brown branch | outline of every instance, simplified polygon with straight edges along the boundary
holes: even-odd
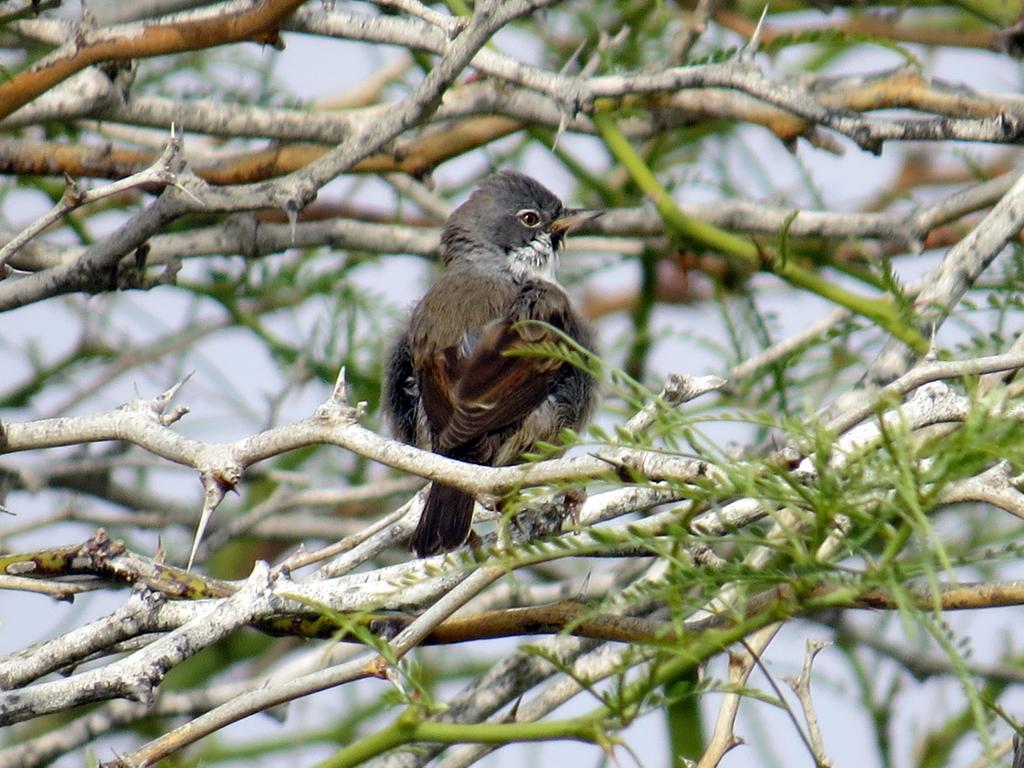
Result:
[[[836,31],[844,33],[886,38],[897,41],[932,46],[973,48],[999,51],[1003,50],[998,32],[986,30],[971,32],[960,29],[941,29],[894,23],[884,18],[871,15],[864,15],[837,22],[830,22],[826,25],[811,25],[787,28],[762,26],[759,34],[762,42],[766,44],[808,32],[819,32]],[[755,21],[729,9],[718,9],[714,15],[714,20],[722,26],[748,39],[752,36],[757,25]]]
[[[883,109],[904,108],[946,116],[979,119],[997,117],[1006,106],[983,98],[970,96],[962,91],[928,81],[915,70],[905,68],[876,76],[834,79],[823,78],[809,90],[821,104],[835,110],[849,110],[863,113]],[[791,143],[802,136],[815,146],[837,154],[842,154],[842,147],[829,135],[818,130],[817,125],[784,108],[767,103],[753,96],[732,90],[715,88],[697,88],[677,92],[668,97],[657,94],[627,99],[624,103],[650,108],[666,127],[719,119],[736,120],[761,126],[772,132],[781,142]]]
[[[92,576],[123,585],[145,583],[150,589],[172,598],[203,599],[228,596],[237,590],[237,585],[205,578],[128,551],[122,541],[110,539],[102,529],[81,544],[0,557],[0,573],[50,581],[62,577]],[[598,613],[593,606],[571,599],[543,605],[485,611],[468,616],[449,619],[435,628],[423,643],[438,645],[504,637],[562,633],[606,641],[668,645],[677,644],[681,639],[673,623],[643,618]],[[884,589],[873,589],[853,595],[841,604],[853,609],[897,610],[909,603],[922,609],[969,610],[1024,605],[1024,581],[964,583],[940,585],[937,594],[929,588],[912,586],[900,597]],[[821,583],[798,595],[788,584],[763,591],[746,601],[743,614],[724,614],[688,623],[684,631],[689,634],[752,617],[778,601],[804,600],[813,607],[831,599],[850,587]],[[331,622],[296,623],[297,619],[285,619],[283,624],[272,620],[262,624],[262,628],[277,634],[299,633],[307,636],[329,636],[339,628]],[[413,616],[378,616],[375,621],[377,632],[392,636],[413,621]]]
[[[104,529],[99,529],[93,536],[81,544],[56,547],[44,550],[0,556],[0,574],[51,581],[60,578],[91,576],[104,581],[127,586],[144,583],[152,590],[173,598],[205,599],[229,596],[238,590],[229,584],[197,575],[144,556],[129,552],[123,541],[110,539]]]
[[[15,175],[39,175],[68,176],[74,178],[99,178],[115,180],[127,177],[150,165],[156,156],[156,152],[103,146],[91,146],[83,144],[67,144],[59,142],[36,142],[7,137],[0,140],[0,173]]]
[[[0,140],[0,173],[19,175],[47,175],[115,179],[127,177],[151,165],[157,156],[154,152],[107,146],[72,145],[59,142],[39,142],[7,138]],[[444,161],[478,148],[521,129],[522,123],[499,117],[483,117],[460,122],[409,141],[400,142],[390,151],[371,156],[353,166],[349,172],[374,174],[400,172],[422,178]],[[209,184],[224,185],[258,182],[297,171],[328,154],[330,147],[305,143],[292,143],[236,155],[209,164],[195,164],[192,171]]]
[[[862,112],[885,109],[906,108],[954,117],[984,118],[998,116],[1006,107],[980,98],[975,98],[954,90],[935,86],[914,69],[903,68],[879,77],[856,78],[854,87],[846,87],[849,81],[843,80],[833,84],[823,91],[813,91],[824,105],[838,109],[847,109]]]
[[[76,73],[92,65],[109,61],[125,61],[204,49],[235,42],[252,41],[264,44],[279,45],[278,28],[305,0],[264,0],[251,9],[198,20],[133,27],[127,32],[104,31],[94,35],[86,33],[74,42],[12,77],[0,82],[0,118],[5,117]]]
[[[683,640],[673,622],[597,613],[594,607],[574,600],[567,600],[545,605],[486,611],[463,617],[449,619],[435,628],[423,641],[423,645],[442,645],[505,637],[562,633],[598,640],[638,644],[676,646]],[[933,610],[937,603],[942,610],[970,610],[1024,605],[1024,581],[996,583],[971,583],[940,586],[937,597],[928,589],[908,588],[905,601],[885,590],[877,589],[861,593],[844,604],[848,609],[899,610],[909,602],[924,610]],[[799,598],[790,586],[782,586],[759,594],[746,601],[744,614],[722,614],[687,623],[683,633],[687,635],[751,618],[781,602],[790,602]],[[832,597],[848,587],[820,584],[801,598],[812,603]],[[404,627],[413,618],[399,616],[379,620],[375,626],[389,635]],[[358,642],[357,637],[345,636],[341,640]]]

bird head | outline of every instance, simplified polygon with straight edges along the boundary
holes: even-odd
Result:
[[[462,259],[491,263],[510,272],[516,277],[543,277],[552,280],[557,263],[557,255],[567,233],[577,226],[598,216],[600,212],[565,208],[557,196],[531,177],[509,170],[504,170],[485,179],[467,201],[457,208],[450,216],[442,234],[442,253],[446,265]]]

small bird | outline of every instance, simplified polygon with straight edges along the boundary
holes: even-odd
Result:
[[[399,335],[388,360],[383,399],[391,427],[399,439],[462,461],[491,466],[512,464],[541,441],[554,441],[564,428],[579,430],[587,423],[596,405],[597,388],[592,376],[574,365],[550,357],[515,354],[523,346],[559,339],[556,329],[590,351],[595,349],[592,331],[555,278],[559,250],[568,231],[601,213],[567,208],[539,181],[506,169],[485,179],[471,196],[449,216],[440,239],[443,272],[413,310],[406,329]],[[420,558],[460,547],[471,531],[474,497],[460,489],[433,482],[410,547]]]

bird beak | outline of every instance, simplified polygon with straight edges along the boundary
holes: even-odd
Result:
[[[603,215],[604,210],[584,209],[568,209],[563,211],[562,215],[558,218],[552,221],[548,227],[548,231],[552,234],[559,237],[563,236],[567,233]]]

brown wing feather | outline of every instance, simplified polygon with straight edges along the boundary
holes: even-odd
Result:
[[[550,329],[523,321],[538,320],[563,329],[570,307],[567,295],[556,285],[538,282],[524,285],[506,317],[487,326],[472,354],[465,362],[451,401],[452,411],[444,427],[435,440],[434,450],[449,451],[479,436],[512,424],[537,407],[550,393],[554,373],[562,365],[561,361],[542,357],[515,355],[516,350],[526,343],[538,343],[556,338]]]
[[[488,355],[474,357],[465,377],[460,381],[467,384],[465,392],[460,386],[451,416],[444,429],[435,441],[435,449],[446,451],[469,442],[479,436],[506,426],[520,420],[548,396],[550,389],[552,368],[536,358],[499,356],[488,350]],[[503,348],[513,350],[514,344]]]
[[[462,361],[458,357],[457,348],[450,348],[436,353],[424,360],[418,361],[418,379],[424,411],[434,434],[442,432],[450,420],[454,407],[453,399]]]

